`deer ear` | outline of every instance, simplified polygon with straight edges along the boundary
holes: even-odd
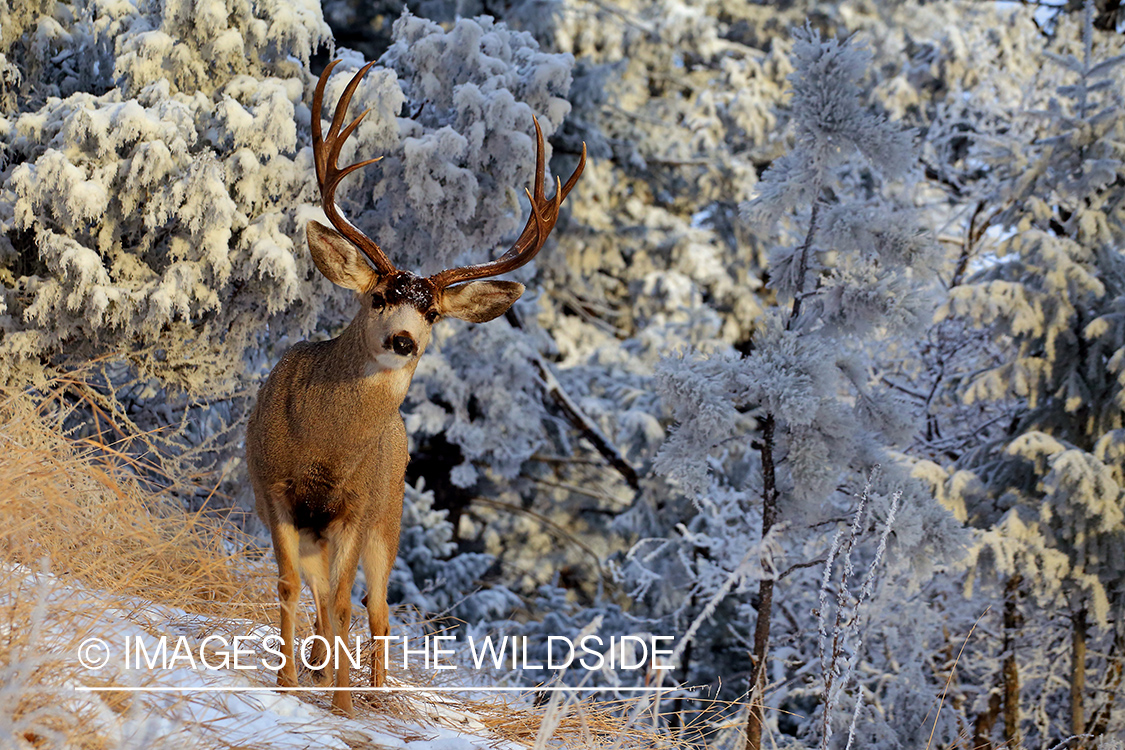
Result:
[[[319,270],[328,280],[341,287],[361,292],[374,285],[377,273],[367,262],[355,245],[336,231],[314,220],[309,220],[306,225],[307,242],[315,264]]]
[[[475,323],[487,322],[496,318],[505,313],[523,293],[525,287],[517,282],[488,280],[476,281],[444,289],[441,301],[441,311],[443,315]]]

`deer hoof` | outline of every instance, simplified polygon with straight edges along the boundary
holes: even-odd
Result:
[[[332,709],[333,713],[351,718],[354,718],[355,714],[350,694],[343,692],[337,692],[333,700]]]

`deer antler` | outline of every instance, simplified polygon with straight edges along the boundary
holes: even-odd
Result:
[[[444,270],[429,278],[439,290],[456,283],[499,275],[517,269],[532,260],[542,247],[556,223],[561,205],[580,177],[586,162],[586,147],[584,142],[581,157],[577,167],[564,186],[556,177],[556,191],[552,199],[546,199],[544,193],[545,158],[543,136],[537,118],[533,118],[537,137],[536,171],[534,193],[525,190],[531,202],[531,213],[523,231],[512,247],[496,260],[466,267]]]
[[[314,158],[318,182],[322,197],[322,207],[329,220],[340,233],[358,247],[369,259],[381,275],[389,275],[397,270],[375,241],[365,235],[340,213],[334,199],[335,190],[342,179],[352,172],[380,160],[382,157],[365,160],[340,169],[337,162],[343,144],[371,109],[365,110],[354,121],[341,131],[350,101],[361,80],[375,63],[371,62],[360,69],[346,87],[337,104],[327,138],[322,138],[321,113],[324,89],[331,72],[339,60],[330,63],[321,74],[315,89],[312,108],[312,129]]]

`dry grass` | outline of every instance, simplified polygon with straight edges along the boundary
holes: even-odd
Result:
[[[24,393],[5,398],[0,405],[0,514],[4,519],[4,532],[0,540],[0,553],[6,560],[34,567],[44,558],[50,561],[52,574],[89,589],[143,598],[199,614],[262,618],[273,595],[273,584],[264,566],[246,556],[253,541],[205,510],[185,516],[172,496],[146,494],[140,480],[114,448],[68,439],[60,430],[67,412],[58,401],[37,401]]]
[[[246,633],[249,622],[272,625],[277,608],[273,560],[258,543],[212,512],[184,513],[171,492],[154,495],[136,471],[138,458],[115,446],[71,438],[61,430],[68,410],[57,388],[46,396],[24,393],[0,395],[0,745],[32,748],[73,747],[93,750],[122,746],[121,736],[106,728],[106,717],[136,717],[138,713],[170,715],[201,698],[193,696],[153,705],[128,692],[99,693],[97,699],[74,691],[75,685],[119,687],[113,680],[81,668],[75,658],[78,644],[112,613],[154,634],[169,631]],[[621,719],[630,710],[590,701],[530,708],[525,703],[469,701],[444,694],[430,704],[453,705],[478,725],[474,732],[527,747],[608,748],[671,747],[682,746],[654,728],[651,711]],[[434,720],[423,698],[382,695],[357,699],[358,722],[409,740]],[[391,677],[407,685],[430,685],[434,671],[393,672]],[[339,736],[352,747],[379,746],[345,730]],[[330,700],[316,693],[300,693],[303,701],[326,709]],[[205,746],[230,747],[217,732]],[[159,747],[160,737],[148,737],[140,746]]]

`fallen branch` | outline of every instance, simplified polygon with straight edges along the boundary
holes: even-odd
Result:
[[[572,424],[624,478],[632,489],[639,489],[639,482],[636,472],[619,451],[564,390],[550,369],[548,364],[539,354],[535,354],[533,361],[539,371],[545,390],[564,413]]]
[[[535,353],[531,359],[538,371],[545,391],[566,416],[571,425],[581,433],[634,490],[639,489],[639,480],[635,470],[611,441],[564,390],[548,364],[541,355]],[[512,308],[506,312],[506,318],[514,327],[523,329],[522,322]]]

